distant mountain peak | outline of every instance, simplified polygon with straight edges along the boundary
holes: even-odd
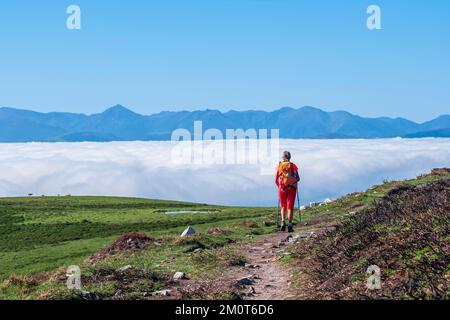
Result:
[[[102,113],[105,114],[133,114],[137,115],[138,114],[129,109],[123,106],[123,105],[118,104],[116,105],[111,107],[107,109]]]

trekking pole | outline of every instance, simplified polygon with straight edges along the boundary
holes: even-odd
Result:
[[[298,187],[297,188],[297,201],[298,205],[299,217],[299,224],[301,224],[301,214],[300,201]]]
[[[277,210],[275,220],[277,227],[278,228],[280,228],[280,202],[278,198],[277,203]]]

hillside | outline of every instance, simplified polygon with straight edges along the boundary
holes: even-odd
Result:
[[[58,112],[42,113],[11,108],[0,108],[0,142],[18,142],[41,141],[59,142],[96,141],[170,140],[173,131],[180,128],[188,130],[193,134],[194,121],[202,121],[203,130],[214,128],[220,130],[225,137],[226,129],[279,129],[281,138],[343,139],[358,138],[366,138],[411,137],[422,136],[424,131],[428,136],[442,137],[441,130],[450,130],[450,116],[442,116],[436,119],[421,124],[401,118],[365,118],[343,111],[328,112],[312,107],[304,107],[297,109],[286,107],[271,112],[261,111],[236,111],[222,112],[215,110],[168,112],[163,112],[151,115],[142,115],[134,112],[120,105],[108,109],[101,113],[89,115]]]
[[[450,285],[450,170],[446,170],[434,170],[432,174],[421,177],[416,181],[404,184],[394,184],[383,198],[374,202],[372,206],[354,214],[336,226],[335,230],[325,233],[313,241],[301,244],[293,250],[295,268],[303,271],[299,280],[297,291],[300,298],[309,299],[448,299]],[[367,267],[377,265],[381,270],[381,290],[366,290]],[[417,182],[435,179],[426,184]],[[371,192],[378,193],[380,188],[374,188]],[[439,175],[448,178],[435,180]]]
[[[448,299],[449,281],[450,169],[436,169],[431,173],[411,180],[385,183],[363,192],[352,194],[327,204],[308,208],[302,212],[302,221],[296,225],[296,233],[291,236],[278,232],[274,223],[274,208],[236,208],[151,200],[89,197],[23,198],[0,199],[1,226],[0,257],[2,263],[0,289],[0,298],[15,299],[279,299]],[[82,292],[66,290],[66,267],[78,263],[82,273]],[[381,268],[382,291],[368,291],[366,287],[367,267],[374,264]],[[192,225],[198,234],[184,238],[178,237],[187,225]],[[164,214],[168,211],[193,210],[201,213]],[[184,274],[180,279],[172,279],[176,271]]]

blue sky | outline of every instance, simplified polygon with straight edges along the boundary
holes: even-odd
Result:
[[[140,113],[149,114],[165,110],[189,110],[211,108],[226,110],[260,109],[271,110],[284,106],[300,107],[306,105],[316,106],[326,110],[342,109],[365,116],[402,116],[418,121],[428,120],[438,115],[450,113],[450,0],[391,1],[333,0],[302,1],[298,0],[176,0],[128,1],[110,0],[32,1],[16,0],[0,3],[0,105],[44,111],[64,111],[90,113],[100,112],[109,106],[121,103]],[[79,32],[66,29],[66,8],[71,4],[80,5],[82,12],[82,28]],[[371,4],[380,5],[382,12],[382,30],[369,31],[366,27],[366,9]]]

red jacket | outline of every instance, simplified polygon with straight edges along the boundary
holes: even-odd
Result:
[[[278,165],[276,174],[275,179],[275,184],[279,187],[277,188],[282,188],[284,187],[283,182],[281,178],[280,165]],[[299,170],[297,166],[293,163],[291,163],[292,165],[292,169],[294,174],[297,178],[299,182],[300,181]],[[297,188],[297,182],[294,186],[294,188]]]

